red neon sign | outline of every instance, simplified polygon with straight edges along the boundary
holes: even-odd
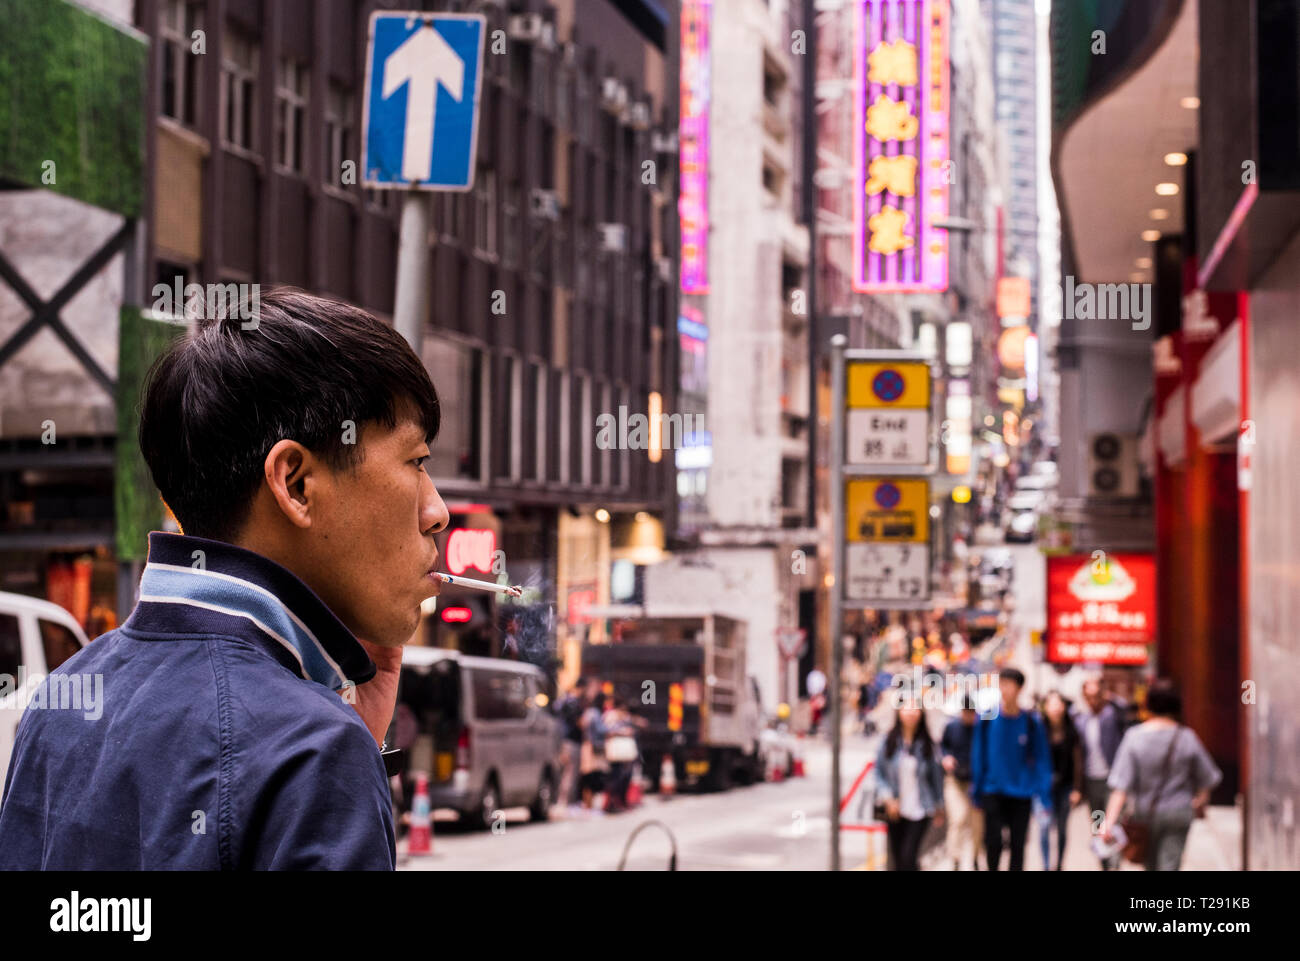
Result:
[[[1097,550],[1093,555],[1052,556],[1047,559],[1048,647],[1047,660],[1057,663],[1145,664],[1148,658],[1148,645],[1155,643],[1156,613],[1154,556],[1147,554],[1109,554]]]
[[[449,607],[442,610],[442,618],[445,623],[468,623],[472,618],[472,612],[470,608],[464,607]]]
[[[471,567],[486,573],[491,573],[493,557],[496,550],[495,533],[489,529],[461,529],[454,530],[450,535],[447,544],[447,563],[451,574],[460,574]]]

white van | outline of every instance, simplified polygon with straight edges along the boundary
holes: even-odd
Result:
[[[46,676],[89,643],[81,627],[65,609],[54,603],[24,595],[0,592],[0,783],[6,778],[17,727],[24,707],[32,694]]]
[[[419,770],[428,773],[431,807],[456,809],[464,820],[480,828],[489,826],[499,808],[528,805],[535,820],[546,820],[559,786],[562,726],[549,708],[546,675],[533,664],[505,659],[465,656],[453,651],[409,645],[403,649],[403,665],[394,722],[390,730],[389,745],[405,750],[402,778],[404,804],[409,804],[414,788],[413,774]]]

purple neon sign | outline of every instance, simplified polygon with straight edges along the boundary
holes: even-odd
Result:
[[[947,289],[948,243],[946,232],[933,226],[948,213],[949,93],[947,0],[859,0],[855,47],[856,78],[854,212],[854,289],[866,292],[938,291]]]
[[[710,72],[710,25],[712,0],[685,0],[682,6],[679,147],[680,177],[679,216],[681,231],[681,287],[684,294],[704,294],[709,292],[708,258],[708,205]]]

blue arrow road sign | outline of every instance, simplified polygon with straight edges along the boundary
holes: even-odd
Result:
[[[405,12],[372,13],[368,46],[363,131],[363,184],[369,187],[414,187],[437,190],[469,190],[474,175],[485,22],[483,16]]]

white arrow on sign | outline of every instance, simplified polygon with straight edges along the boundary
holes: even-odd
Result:
[[[387,99],[405,83],[409,83],[402,167],[402,177],[413,182],[427,181],[431,174],[433,138],[438,84],[444,86],[455,100],[461,101],[464,75],[464,63],[438,31],[426,24],[413,34],[390,55],[384,66],[383,98]]]

